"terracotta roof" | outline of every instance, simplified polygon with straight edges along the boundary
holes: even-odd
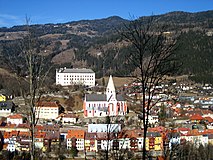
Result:
[[[190,115],[190,120],[203,120],[203,117],[199,114],[195,114],[191,116]]]
[[[165,131],[166,129],[166,128],[162,126],[157,126],[159,127],[152,128],[148,128],[148,131],[151,132],[160,132],[160,133]]]
[[[204,114],[213,114],[213,111],[209,110],[202,110],[201,112]]]
[[[59,107],[56,102],[51,102],[41,101],[43,102],[38,102],[36,105],[36,107],[49,107],[58,108]]]
[[[24,117],[22,115],[18,114],[13,114],[15,115],[10,115],[6,118],[15,119],[22,119]]]
[[[74,137],[80,139],[84,139],[85,135],[85,131],[84,130],[80,130],[79,128],[79,130],[75,129],[73,130],[68,130],[67,138],[71,138]]]
[[[35,138],[45,138],[46,134],[45,132],[36,132],[35,134]]]
[[[210,124],[211,122],[212,124],[213,120],[211,117],[204,117],[204,119],[208,121]]]
[[[180,127],[182,128],[178,128],[177,130],[178,132],[183,131],[190,131],[190,128]]]

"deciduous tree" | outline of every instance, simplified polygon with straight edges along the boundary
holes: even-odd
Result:
[[[175,62],[174,52],[176,41],[172,34],[167,35],[164,31],[164,27],[159,24],[157,20],[153,17],[149,18],[143,18],[130,21],[130,23],[124,25],[124,27],[119,32],[125,41],[129,44],[130,48],[129,53],[127,59],[128,63],[134,64],[136,68],[137,78],[137,82],[140,83],[140,91],[142,95],[140,115],[139,117],[142,119],[143,125],[144,134],[143,149],[143,159],[146,160],[146,149],[145,145],[146,141],[145,141],[147,133],[148,125],[148,117],[153,107],[160,99],[156,100],[152,98],[157,94],[156,86],[164,80],[165,76],[170,74],[175,71],[178,66]]]

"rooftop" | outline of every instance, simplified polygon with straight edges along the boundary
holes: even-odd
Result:
[[[61,68],[57,70],[56,69],[57,73],[94,73],[94,71],[90,69],[82,68],[83,69],[75,68]]]

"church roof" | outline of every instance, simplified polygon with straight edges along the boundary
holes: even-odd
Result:
[[[86,101],[106,101],[107,99],[107,98],[106,94],[87,94],[85,95],[86,97]],[[118,94],[120,95],[116,95],[117,102],[118,101],[124,101],[125,100],[122,95]]]
[[[107,91],[109,89],[111,91],[115,92],[115,89],[113,80],[111,75],[110,75],[107,87]]]

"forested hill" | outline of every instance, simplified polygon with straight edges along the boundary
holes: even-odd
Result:
[[[134,70],[134,66],[127,66],[125,56],[128,51],[126,44],[120,40],[117,30],[129,21],[116,16],[105,18],[106,19],[88,20],[83,20],[79,21],[55,24],[46,24],[42,25],[38,24],[29,26],[42,43],[45,50],[41,53],[47,58],[47,64],[50,63],[55,64],[54,67],[71,67],[77,68],[84,67],[92,68],[96,73],[97,77],[107,76],[107,75],[112,74],[115,76],[130,76]],[[176,51],[177,57],[182,66],[177,74],[187,74],[192,76],[192,79],[202,82],[209,82],[213,83],[212,77],[213,71],[213,46],[213,11],[206,11],[204,12],[193,13],[181,12],[175,12],[159,15],[153,15],[154,19],[165,26],[165,32],[173,32],[180,35],[178,42],[179,47]],[[9,61],[15,63],[23,73],[24,71],[24,66],[17,63],[22,63],[21,57],[18,56],[20,52],[19,41],[27,34],[25,25],[8,28],[0,28],[0,68],[4,68],[10,70],[7,57],[11,57]],[[54,79],[54,68],[52,69],[52,79]],[[150,17],[139,17],[145,19]]]

